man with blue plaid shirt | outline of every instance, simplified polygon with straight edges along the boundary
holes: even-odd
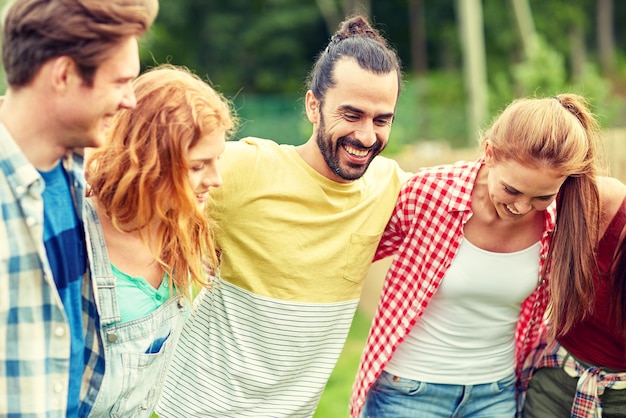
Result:
[[[157,0],[15,0],[8,9],[3,27],[2,55],[8,88],[0,106],[0,203],[2,218],[0,222],[0,416],[41,417],[71,417],[86,416],[91,408],[104,368],[100,347],[97,312],[87,265],[82,218],[82,203],[84,184],[81,149],[101,145],[111,118],[119,109],[135,107],[135,98],[131,82],[139,74],[138,37],[150,27],[158,10]]]

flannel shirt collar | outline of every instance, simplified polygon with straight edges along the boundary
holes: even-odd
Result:
[[[3,166],[8,181],[15,193],[17,199],[21,199],[32,187],[36,188],[32,191],[39,195],[43,192],[45,185],[43,180],[37,170],[26,157],[9,132],[4,124],[0,123],[0,138],[2,138],[0,149],[0,162]]]
[[[447,205],[449,212],[466,212],[468,216],[472,213],[471,206],[471,202],[472,190],[477,176],[480,169],[484,164],[484,157],[481,157],[471,165],[471,169],[466,171],[461,172],[461,174],[456,180],[447,197]]]

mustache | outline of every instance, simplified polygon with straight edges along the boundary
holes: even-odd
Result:
[[[372,151],[375,153],[381,149],[381,145],[377,140],[373,145],[369,147],[364,146],[361,142],[353,138],[354,137],[345,136],[341,137],[337,140],[337,146],[348,145],[354,148],[362,150]]]

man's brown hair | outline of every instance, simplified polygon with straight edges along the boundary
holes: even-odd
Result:
[[[113,47],[125,38],[132,36],[138,37],[149,29],[156,17],[158,10],[158,0],[15,0],[8,9],[3,25],[2,58],[8,84],[13,87],[20,87],[30,83],[43,64],[51,59],[62,56],[67,56],[73,59],[82,77],[87,84],[91,86],[96,69],[109,55]]]

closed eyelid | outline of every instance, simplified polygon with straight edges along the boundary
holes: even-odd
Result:
[[[344,105],[339,107],[339,111],[342,113],[348,113],[356,115],[363,116],[367,113],[361,109],[348,105]],[[394,117],[394,113],[386,113],[384,114],[379,114],[372,117],[372,119],[377,120],[385,120],[389,123]]]
[[[509,186],[505,185],[504,184],[504,188],[506,192],[512,195],[517,195],[522,194],[521,192]],[[553,194],[552,195],[536,196],[532,198],[534,199],[543,200],[547,201],[552,199],[557,195]]]
[[[375,119],[380,120],[385,120],[389,122],[391,122],[394,118],[394,114],[392,113],[388,113],[386,114],[381,114],[376,116]]]
[[[123,77],[116,80],[118,84],[126,84],[131,83],[137,78],[134,76],[132,77]]]
[[[550,200],[554,198],[555,198],[556,195],[552,194],[554,195],[538,196],[537,199],[544,200]]]

